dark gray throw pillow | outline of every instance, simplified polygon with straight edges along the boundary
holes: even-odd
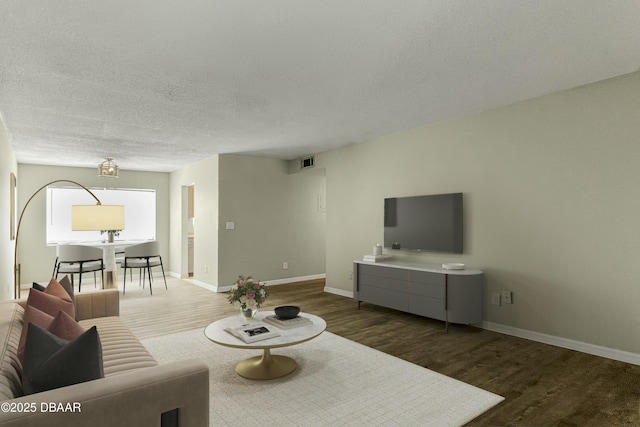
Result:
[[[22,378],[24,393],[26,395],[88,381],[103,378],[104,374],[101,344],[97,328],[94,326],[72,341],[65,341],[33,323],[29,323],[24,355]]]
[[[35,282],[32,283],[32,288],[43,292],[45,291],[45,287]]]
[[[67,274],[58,283],[65,289],[74,305],[75,307],[75,301],[74,288],[71,284],[71,282]]]

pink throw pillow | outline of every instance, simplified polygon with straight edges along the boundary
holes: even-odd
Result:
[[[56,316],[59,311],[65,311],[70,317],[75,318],[75,308],[68,295],[64,289],[62,289],[68,297],[64,299],[52,294],[40,291],[36,289],[31,289],[27,301],[27,306],[32,306],[48,314],[53,317]],[[54,289],[52,292],[56,293],[54,284]]]
[[[47,286],[44,291],[47,294],[51,295],[56,296],[65,301],[71,302],[73,303],[72,299],[68,293],[60,283],[54,278],[52,278]]]
[[[55,318],[54,318],[46,329],[53,334],[62,339],[69,341],[73,340],[85,332],[85,329],[81,326],[71,317],[66,313],[61,310]]]

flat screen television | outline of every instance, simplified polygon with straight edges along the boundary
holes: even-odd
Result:
[[[463,253],[463,193],[458,193],[392,198],[385,198],[384,205],[384,246],[388,248],[418,251],[428,251],[450,253]]]

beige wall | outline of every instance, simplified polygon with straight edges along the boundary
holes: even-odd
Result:
[[[97,176],[97,168],[82,168],[18,164],[18,206],[22,209],[30,196],[42,186],[51,181],[59,179],[66,179],[75,181],[87,187],[134,188],[156,189],[156,225],[157,239],[161,244],[161,252],[163,259],[168,258],[169,250],[169,173],[161,173],[120,170],[120,178],[114,179]],[[39,282],[45,282],[50,279],[56,255],[55,246],[46,246],[46,195],[44,189],[31,201],[25,213],[21,227],[18,254],[22,270],[21,284],[28,284],[34,281]]]
[[[9,144],[7,132],[1,119],[0,120],[0,261],[0,299],[3,300],[13,298],[13,273],[14,241],[10,239],[10,203],[9,178],[12,171],[17,177],[17,164],[13,150]]]
[[[430,254],[397,256],[429,263],[462,262],[486,272],[485,321],[640,354],[640,275],[637,268],[640,250],[640,73],[633,74],[432,126],[420,128],[316,156],[316,164],[327,169],[327,286],[351,292],[352,259],[359,259],[383,238],[383,201],[385,197],[454,192],[464,192],[465,246],[463,255]],[[490,306],[491,292],[513,290],[514,305]]]
[[[225,154],[206,159],[171,173],[171,258],[174,271],[186,272],[185,245],[183,237],[186,233],[182,203],[186,186],[195,184],[194,279],[199,284],[215,288],[228,286],[234,283],[238,275],[250,275],[262,281],[302,277],[324,273],[324,255],[325,213],[318,212],[317,199],[325,190],[325,178],[322,172],[290,174],[287,161],[247,156]],[[235,222],[235,230],[226,230],[226,222]],[[289,270],[282,270],[283,261],[289,262]]]
[[[289,173],[289,161],[237,155],[220,155],[219,266],[219,285],[230,285],[241,275],[251,275],[255,278],[265,281],[325,274],[325,212],[319,211],[318,200],[325,192],[325,178],[323,169],[313,169],[297,173]],[[235,222],[235,230],[226,230],[226,222]],[[288,270],[283,270],[283,262],[288,262]]]

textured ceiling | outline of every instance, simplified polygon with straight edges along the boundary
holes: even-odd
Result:
[[[19,162],[75,166],[94,166],[105,157],[114,157],[123,169],[170,171],[218,153],[242,153],[290,159],[457,117],[639,70],[640,66],[640,0],[513,1],[407,0],[269,0],[257,1],[181,0],[59,0],[3,0],[0,4],[0,114]]]

